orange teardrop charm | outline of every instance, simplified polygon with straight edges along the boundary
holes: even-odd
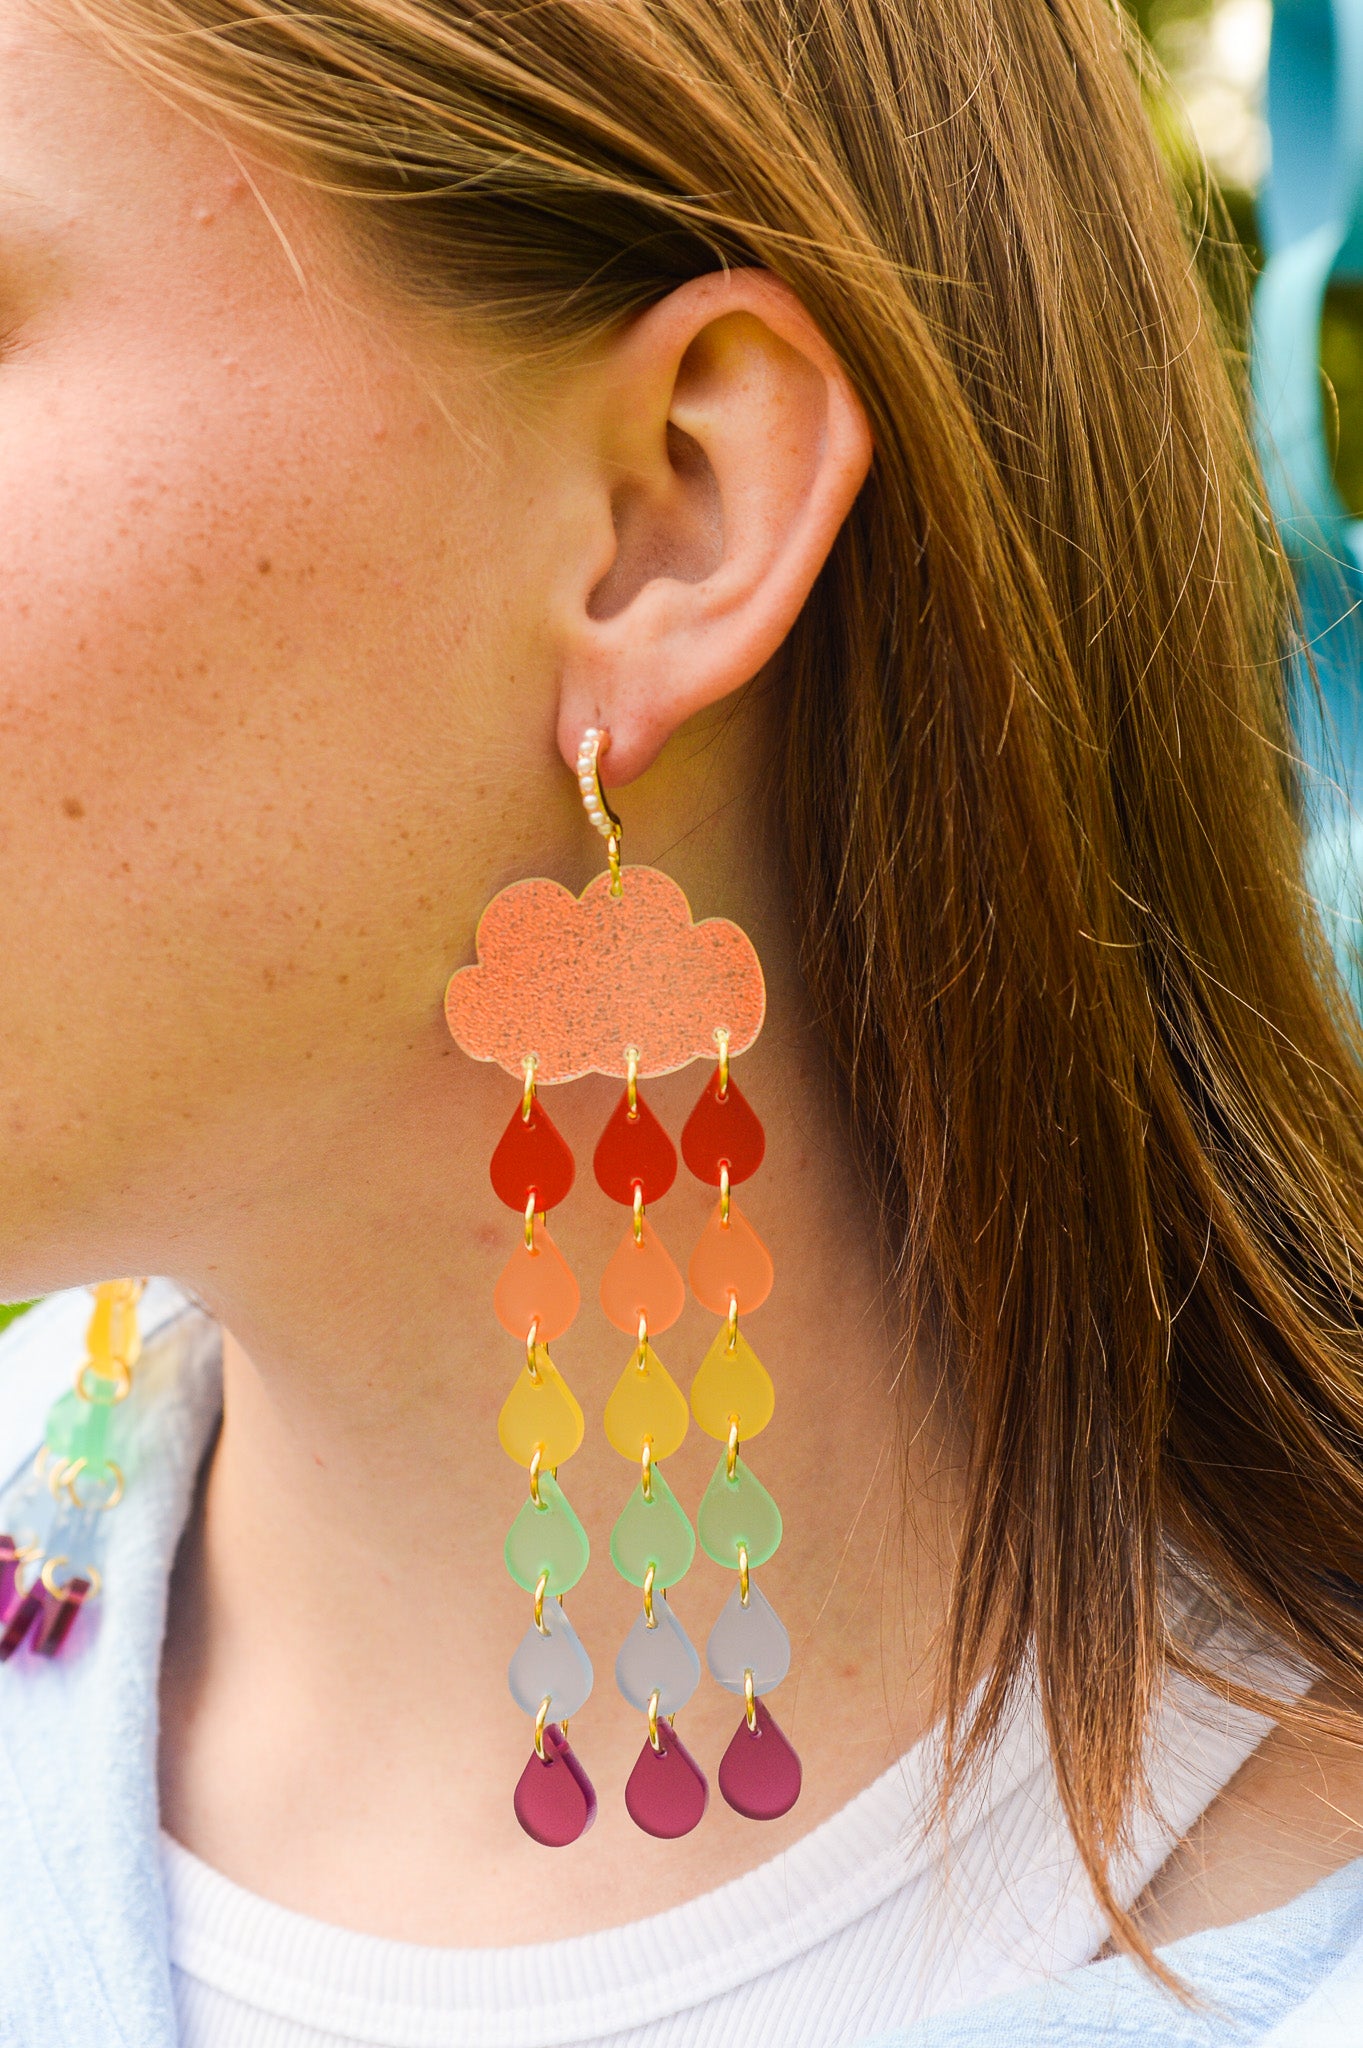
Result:
[[[680,1273],[646,1218],[641,1220],[641,1235],[637,1240],[633,1225],[603,1272],[599,1299],[607,1316],[617,1327],[635,1336],[642,1316],[650,1335],[660,1334],[677,1321],[685,1304],[685,1286]]]
[[[716,1314],[727,1315],[735,1298],[740,1315],[752,1312],[767,1299],[775,1276],[770,1253],[731,1199],[727,1221],[722,1215],[722,1203],[717,1206],[695,1246],[689,1269],[690,1286],[702,1304]]]
[[[500,1275],[494,1294],[494,1308],[499,1321],[508,1332],[524,1341],[533,1323],[538,1323],[537,1340],[541,1343],[551,1342],[570,1326],[581,1300],[577,1281],[542,1223],[535,1228],[533,1246],[519,1244]]]

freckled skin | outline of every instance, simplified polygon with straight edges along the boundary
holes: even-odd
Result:
[[[437,1042],[442,981],[466,948],[508,820],[507,786],[531,790],[553,775],[551,676],[534,615],[506,600],[554,537],[525,511],[534,469],[491,396],[486,364],[452,333],[395,305],[349,265],[332,220],[283,173],[248,166],[22,0],[0,3],[0,336],[0,928],[6,990],[0,1032],[0,1299],[143,1261],[130,1218],[153,1240],[204,1193],[182,1161],[187,1123],[236,1184],[220,1201],[246,1200],[271,1168],[259,1134],[326,1116],[327,1094],[369,1049]],[[464,792],[492,761],[501,793],[471,806]],[[508,732],[504,689],[514,673],[524,713]]]
[[[870,457],[858,442],[816,519],[803,518],[812,460],[786,461],[770,415],[747,398],[744,347],[763,349],[809,411],[807,445],[825,463],[827,407],[787,347],[705,281],[535,387],[356,271],[334,217],[294,183],[206,135],[65,31],[49,0],[0,4],[0,711],[0,1300],[113,1273],[169,1272],[226,1324],[224,1423],[172,1587],[161,1676],[160,1809],[167,1828],[230,1876],[300,1910],[412,1940],[499,1942],[581,1932],[675,1902],[750,1866],[832,1811],[889,1760],[883,1700],[913,1691],[875,1652],[874,1531],[847,1577],[846,1479],[885,1432],[874,1370],[824,1381],[845,1347],[844,1303],[875,1299],[877,1263],[800,993],[790,915],[762,856],[754,775],[771,756],[765,693],[704,713],[757,672],[788,629]],[[505,1697],[505,1665],[527,1621],[501,1552],[526,1483],[497,1447],[497,1414],[524,1355],[491,1313],[495,1283],[521,1228],[489,1188],[486,1165],[519,1091],[507,1075],[455,1052],[441,1006],[486,900],[509,880],[540,873],[580,890],[603,863],[560,749],[595,722],[597,677],[619,675],[638,701],[618,756],[630,859],[664,865],[700,910],[734,916],[758,944],[772,1011],[743,1074],[767,1120],[770,1165],[753,1216],[781,1247],[784,1292],[763,1326],[784,1407],[763,1438],[762,1474],[792,1513],[785,1576],[767,1577],[797,1640],[821,1632],[786,1719],[810,1766],[801,1809],[760,1839],[726,1808],[640,1880],[639,1836],[610,1797],[566,1887],[552,1886],[509,1810],[530,1734]],[[585,1168],[620,1084],[587,1079],[554,1095],[580,1178],[554,1229],[583,1292],[558,1358],[595,1417],[630,1348],[598,1307],[598,1281],[629,1223]],[[622,1784],[645,1733],[607,1677],[639,1596],[607,1567],[589,1573],[574,1613],[603,1660],[586,1736],[605,1784]],[[571,1489],[600,1557],[632,1477],[595,1425],[574,1464]],[[710,1190],[682,1184],[668,1194],[666,1239],[683,1262],[711,1207]],[[717,1759],[734,1730],[733,1700],[711,1687],[687,1723],[699,1753]],[[714,1468],[714,1445],[693,1430],[670,1475],[694,1503]],[[676,1132],[700,1085],[694,1071],[650,1083],[650,1105]],[[801,541],[785,581],[766,572],[774,490]],[[667,1341],[682,1378],[714,1333],[694,1301]],[[715,460],[673,470],[669,423],[679,407]],[[700,594],[726,531],[739,564],[712,616]],[[915,1671],[937,1610],[922,1606],[895,1657]],[[688,1618],[699,1637],[727,1589],[698,1585]],[[865,1663],[855,1686],[836,1674],[845,1640]],[[734,480],[728,526],[716,514],[719,476]],[[687,730],[650,765],[666,720]],[[670,684],[651,653],[676,645]],[[796,1143],[816,1166],[785,1170]]]

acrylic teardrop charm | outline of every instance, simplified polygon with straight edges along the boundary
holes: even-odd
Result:
[[[727,1455],[722,1455],[698,1509],[697,1526],[701,1546],[715,1562],[737,1570],[740,1563],[740,1549],[746,1549],[749,1568],[754,1569],[768,1561],[779,1546],[782,1535],[782,1518],[773,1497],[739,1457],[735,1462],[733,1477],[729,1477]]]
[[[691,1386],[691,1410],[704,1432],[726,1443],[732,1426],[736,1424],[740,1440],[746,1442],[758,1434],[770,1422],[776,1405],[773,1381],[740,1330],[735,1332],[731,1346],[727,1325],[718,1332],[699,1368]]]
[[[526,1714],[536,1715],[546,1697],[550,1701],[549,1718],[557,1723],[571,1719],[585,1705],[593,1689],[594,1675],[589,1656],[558,1601],[548,1596],[542,1606],[542,1631],[532,1620],[508,1667],[508,1685],[517,1704]]]
[[[120,1365],[130,1370],[138,1363],[142,1348],[136,1309],[146,1282],[126,1278],[96,1284],[94,1306],[86,1331],[87,1352],[95,1377],[117,1378]]]
[[[626,1784],[625,1803],[631,1818],[642,1831],[663,1840],[677,1839],[696,1828],[708,1805],[708,1783],[702,1771],[673,1728],[660,1720],[657,1730],[658,1746],[655,1751],[652,1740],[647,1738]]]
[[[696,1537],[691,1525],[659,1468],[653,1467],[650,1479],[651,1498],[646,1498],[641,1485],[636,1487],[613,1528],[610,1542],[611,1556],[617,1570],[630,1584],[642,1587],[651,1564],[658,1591],[678,1583],[689,1569],[694,1556]]]
[[[67,1580],[58,1593],[53,1594],[45,1586],[41,1588],[41,1608],[38,1623],[30,1647],[34,1653],[50,1658],[57,1656],[69,1638],[76,1623],[93,1590],[93,1581],[81,1575]]]
[[[641,1610],[618,1653],[615,1670],[617,1688],[632,1707],[645,1712],[655,1690],[659,1696],[658,1711],[666,1716],[679,1712],[691,1700],[702,1676],[699,1655],[665,1598],[654,1597],[652,1628],[645,1612]]]
[[[690,1413],[685,1397],[649,1344],[645,1344],[641,1357],[637,1349],[609,1397],[604,1412],[604,1432],[615,1451],[639,1464],[646,1439],[649,1443],[654,1460],[669,1457],[682,1444],[689,1427]]]
[[[20,1549],[12,1536],[3,1533],[0,1537],[0,1625],[6,1624],[22,1597],[20,1574],[22,1559]]]
[[[689,1116],[681,1134],[681,1152],[692,1175],[713,1186],[721,1185],[721,1165],[727,1165],[730,1184],[736,1184],[755,1174],[765,1155],[764,1128],[731,1076],[726,1090],[721,1094],[719,1071],[716,1067]]]
[[[545,1472],[538,1477],[540,1504],[527,1497],[508,1532],[504,1549],[506,1567],[513,1580],[526,1591],[533,1593],[542,1575],[548,1574],[548,1591],[561,1596],[579,1581],[588,1564],[590,1548],[585,1529],[555,1480]]]
[[[633,1224],[604,1270],[599,1297],[607,1317],[617,1327],[635,1336],[642,1316],[650,1334],[660,1334],[678,1320],[685,1305],[685,1284],[679,1271],[646,1218],[641,1220],[641,1233],[637,1238]]]
[[[789,1811],[799,1798],[803,1772],[797,1755],[761,1700],[754,1702],[754,1727],[749,1727],[746,1712],[722,1759],[718,1775],[719,1789],[729,1805],[743,1817],[755,1820],[777,1819]]]
[[[560,1205],[570,1191],[575,1177],[574,1155],[537,1098],[532,1101],[528,1119],[518,1106],[503,1132],[490,1160],[490,1177],[496,1194],[505,1205],[523,1214],[532,1195],[536,1211],[545,1212]]]
[[[737,1695],[745,1694],[747,1673],[751,1672],[754,1693],[760,1695],[773,1691],[787,1677],[792,1657],[789,1633],[771,1605],[755,1584],[749,1583],[747,1605],[743,1603],[741,1586],[735,1586],[713,1627],[707,1643],[706,1658],[710,1673],[723,1688]]]
[[[543,1346],[535,1347],[536,1376],[532,1377],[527,1361],[518,1376],[499,1415],[498,1432],[502,1447],[515,1464],[527,1469],[536,1450],[540,1453],[541,1465],[553,1469],[572,1457],[584,1439],[584,1417],[580,1406]]]
[[[633,1203],[635,1186],[639,1186],[644,1203],[653,1204],[671,1188],[677,1172],[677,1152],[669,1135],[637,1090],[634,1113],[630,1111],[628,1089],[622,1095],[600,1137],[594,1155],[594,1171],[599,1185],[610,1198],[629,1207]]]
[[[519,1243],[498,1279],[494,1295],[494,1310],[504,1329],[524,1343],[533,1323],[538,1323],[538,1340],[548,1343],[567,1330],[577,1312],[580,1299],[578,1284],[563,1256],[543,1225],[536,1225],[532,1246]]]
[[[696,1244],[689,1267],[690,1284],[698,1299],[715,1314],[728,1316],[731,1300],[736,1300],[739,1314],[747,1314],[761,1306],[771,1291],[775,1272],[769,1251],[732,1201],[727,1220],[722,1215],[722,1205],[717,1205]]]
[[[570,1845],[584,1834],[596,1817],[597,1805],[595,1790],[561,1730],[550,1723],[544,1727],[542,1742],[545,1756],[541,1759],[533,1750],[514,1792],[515,1815],[526,1833],[543,1846],[561,1847]]]

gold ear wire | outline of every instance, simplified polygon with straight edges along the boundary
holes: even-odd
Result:
[[[610,892],[615,898],[622,894],[621,860],[622,844],[622,824],[606,796],[600,773],[600,762],[610,745],[610,731],[593,727],[584,732],[577,756],[577,778],[587,816],[593,827],[607,840],[607,856],[611,879]]]

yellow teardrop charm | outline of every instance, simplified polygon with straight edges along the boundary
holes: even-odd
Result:
[[[641,1458],[645,1440],[649,1441],[653,1459],[662,1460],[670,1456],[684,1441],[690,1419],[686,1399],[649,1344],[644,1344],[642,1358],[636,1349],[605,1405],[604,1424],[608,1441],[621,1455],[637,1463]]]
[[[538,1448],[543,1466],[551,1470],[570,1458],[582,1443],[584,1432],[583,1411],[543,1346],[535,1347],[537,1379],[531,1375],[528,1360],[518,1376],[500,1413],[498,1426],[499,1440],[510,1458],[521,1467],[527,1467]]]
[[[737,1422],[739,1440],[745,1443],[766,1427],[774,1414],[775,1394],[772,1380],[741,1331],[736,1332],[731,1350],[727,1326],[720,1329],[697,1372],[691,1388],[691,1409],[699,1426],[710,1436],[726,1443],[732,1423]]]

